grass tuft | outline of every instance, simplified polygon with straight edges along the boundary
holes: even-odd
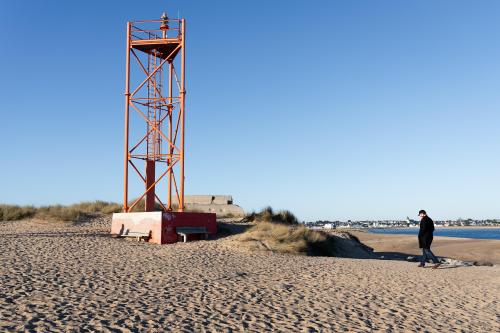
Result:
[[[295,225],[299,224],[299,222],[295,215],[291,212],[287,210],[282,210],[275,213],[271,206],[263,208],[260,212],[252,212],[246,216],[245,221],[250,222],[269,222],[290,225]]]
[[[36,212],[36,208],[32,206],[24,206],[10,205],[0,204],[0,221],[4,221],[19,220],[27,218],[30,218],[34,216]]]
[[[67,206],[57,205],[44,206],[37,208],[33,206],[4,205],[0,205],[0,221],[10,221],[19,220],[36,217],[38,218],[53,219],[64,221],[77,221],[92,214],[100,213],[107,214],[121,211],[121,206],[115,203],[102,201],[94,201],[90,202],[83,202]]]
[[[0,204],[0,221],[11,221],[32,218],[53,219],[63,221],[78,221],[86,218],[93,214],[109,214],[123,211],[122,210],[122,206],[117,203],[102,201],[98,200],[68,205],[52,205],[39,207],[29,206],[8,205]],[[145,209],[145,203],[143,199],[131,210],[134,212],[143,212]],[[161,212],[162,208],[161,205],[155,202],[155,209]],[[178,208],[174,205],[173,207],[174,211]]]
[[[260,222],[255,225],[238,237],[238,240],[248,245],[250,249],[259,250],[266,250],[276,252],[300,255],[321,256],[335,256],[335,243],[333,237],[321,231],[310,230],[302,225],[288,225],[280,223]]]

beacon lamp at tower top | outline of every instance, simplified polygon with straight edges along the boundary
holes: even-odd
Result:
[[[164,12],[161,17],[162,22],[160,28],[160,30],[167,30],[169,29],[168,22],[168,17],[166,13]]]

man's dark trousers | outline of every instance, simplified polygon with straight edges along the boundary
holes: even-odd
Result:
[[[421,265],[424,266],[427,260],[430,259],[431,259],[434,264],[440,263],[436,257],[429,248],[423,248],[423,254],[421,260]]]

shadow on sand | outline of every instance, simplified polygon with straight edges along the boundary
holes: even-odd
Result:
[[[418,266],[421,257],[413,254],[404,253],[400,252],[376,252],[372,251],[373,259],[386,260],[391,260],[411,262]],[[443,264],[436,269],[450,269],[462,267],[466,267],[476,265],[476,263],[471,263],[444,257],[438,257],[438,260]],[[433,264],[429,262],[424,268],[432,268]]]
[[[245,223],[228,223],[221,221],[217,221],[217,234],[215,238],[213,239],[220,239],[239,234],[243,233],[253,226],[252,225]]]

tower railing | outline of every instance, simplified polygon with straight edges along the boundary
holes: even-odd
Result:
[[[180,38],[181,34],[181,29],[182,19],[168,19],[166,20],[159,20],[139,21],[135,21],[131,22],[131,34],[132,40],[146,40],[167,38],[171,39]],[[168,26],[165,28],[161,28],[162,24],[166,24]],[[163,37],[163,32],[167,32],[167,36]]]

